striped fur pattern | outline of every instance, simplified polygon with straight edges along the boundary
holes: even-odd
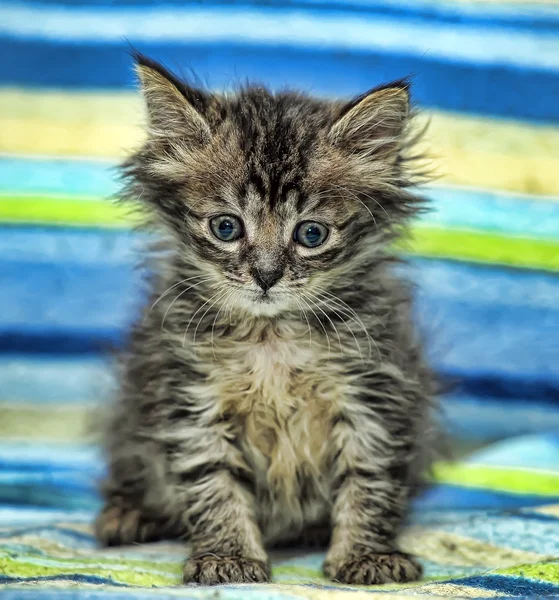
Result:
[[[411,323],[409,285],[394,275],[390,243],[405,232],[406,223],[423,205],[411,189],[412,134],[407,81],[380,87],[345,105],[291,93],[273,94],[259,87],[243,88],[233,95],[213,95],[191,88],[153,61],[138,56],[138,70],[147,106],[149,136],[143,147],[126,163],[124,200],[148,213],[166,241],[152,283],[152,298],[121,356],[121,390],[107,426],[106,449],[111,470],[104,486],[106,506],[97,522],[97,536],[104,544],[127,544],[177,536],[191,544],[191,555],[184,569],[185,582],[211,583],[267,581],[271,572],[265,547],[299,544],[330,545],[323,571],[332,579],[355,585],[418,579],[421,570],[413,558],[398,551],[397,537],[412,495],[430,458],[433,378]],[[244,235],[235,241],[221,241],[211,232],[210,219],[224,213],[240,220]],[[327,241],[316,247],[305,247],[293,238],[299,223],[319,222],[328,228]]]

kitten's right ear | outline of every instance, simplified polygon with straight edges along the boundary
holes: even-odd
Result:
[[[205,94],[187,86],[158,63],[136,52],[134,57],[136,61],[136,71],[140,80],[141,88],[146,105],[150,135],[155,138],[181,138],[191,144],[201,145],[207,143],[210,139],[210,127],[200,111],[206,102]]]
[[[365,158],[375,156],[395,160],[404,136],[405,128],[410,115],[409,100],[409,83],[405,80],[376,88],[350,102],[344,109],[341,116],[333,125],[330,132],[330,139],[336,145],[343,147],[350,152]]]

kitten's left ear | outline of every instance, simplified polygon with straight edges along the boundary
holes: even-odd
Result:
[[[209,101],[203,92],[189,87],[158,63],[140,54],[136,54],[136,71],[139,77],[148,115],[149,131],[152,138],[170,138],[179,137],[192,145],[200,145],[206,143],[210,138],[210,126],[202,114],[204,106]]]
[[[329,136],[332,143],[347,150],[353,154],[357,154],[366,157],[375,155],[387,158],[396,158],[405,127],[409,117],[409,84],[405,81],[377,88],[357,98],[342,109],[342,113],[335,122],[330,131]]]

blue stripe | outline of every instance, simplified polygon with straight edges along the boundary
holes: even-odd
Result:
[[[515,507],[499,512],[490,507],[486,510],[474,509],[465,506],[457,510],[442,511],[438,510],[417,512],[414,519],[418,524],[430,528],[435,528],[441,532],[462,535],[466,534],[469,538],[479,540],[497,547],[513,548],[527,552],[534,552],[540,555],[555,556],[559,555],[559,520],[552,521],[528,518],[525,514],[519,514]]]
[[[501,26],[488,28],[480,24],[470,27],[460,24],[434,23],[401,17],[396,19],[381,15],[353,15],[346,12],[327,10],[297,10],[287,7],[248,8],[210,7],[204,4],[181,7],[149,7],[143,10],[116,8],[109,11],[87,8],[66,8],[36,5],[32,7],[9,3],[0,8],[0,33],[20,39],[62,41],[77,43],[113,43],[125,39],[141,42],[240,43],[262,46],[320,47],[338,51],[360,50],[387,54],[400,52],[419,57],[428,52],[433,57],[480,65],[495,64],[547,69],[554,71],[559,69],[559,41],[556,35],[544,32],[521,31]]]
[[[92,490],[79,489],[74,487],[64,486],[59,487],[46,485],[11,483],[0,485],[0,503],[10,503],[22,508],[26,507],[76,511],[76,510],[93,512],[100,508],[96,493]]]
[[[513,439],[504,440],[477,451],[469,459],[477,465],[531,469],[541,469],[559,473],[559,432],[559,427],[555,433],[518,436]],[[556,407],[559,421],[559,401]],[[559,497],[559,488],[557,493]]]
[[[422,57],[348,51],[341,52],[307,48],[279,47],[263,47],[239,44],[185,44],[145,43],[137,46],[139,50],[172,66],[188,65],[213,88],[226,89],[237,78],[264,82],[275,90],[289,86],[312,91],[317,94],[336,97],[356,95],[380,83],[415,74],[414,96],[417,102],[426,107],[548,122],[559,121],[559,75],[543,70],[488,65],[484,67],[434,58],[427,53]],[[47,86],[69,88],[130,88],[134,83],[128,48],[122,43],[98,45],[94,44],[49,43],[34,41],[23,42],[5,36],[0,38],[0,55],[15,57],[0,63],[0,85]],[[536,102],[526,102],[526,89],[542,90]],[[482,94],[480,90],[493,90]]]
[[[8,539],[14,537],[31,536],[46,537],[51,539],[55,539],[61,537],[71,540],[75,543],[79,543],[83,546],[86,543],[88,548],[94,542],[92,534],[84,533],[78,530],[68,528],[59,525],[55,526],[49,523],[44,525],[37,525],[20,527],[9,530],[0,530],[0,539]],[[69,513],[68,517],[71,521],[73,516]],[[49,514],[48,510],[44,513]],[[87,513],[78,513],[81,515]],[[63,544],[67,546],[72,544]],[[61,513],[58,510],[57,514]],[[43,511],[36,511],[39,513]],[[91,518],[91,514],[88,516]]]
[[[96,469],[101,462],[100,449],[96,446],[89,446],[72,443],[49,444],[35,444],[30,441],[23,443],[12,442],[0,443],[0,469],[21,469],[28,470],[29,468],[44,469],[52,468],[53,464],[58,470]]]
[[[528,5],[521,6],[503,4],[499,5],[483,4],[473,5],[466,3],[415,0],[412,4],[406,1],[384,0],[216,0],[210,1],[206,0],[205,5],[214,7],[217,11],[220,6],[251,7],[277,7],[296,9],[304,9],[323,12],[331,10],[362,13],[369,16],[383,16],[411,18],[417,22],[436,22],[455,24],[483,25],[485,27],[506,26],[534,31],[555,31],[559,26],[559,11],[556,7],[543,5],[535,6]],[[116,6],[113,0],[43,0],[39,2],[31,2],[23,0],[17,4],[28,6],[62,5],[73,8],[80,7],[97,7],[109,11],[117,6],[138,9],[153,7],[184,7],[184,0],[121,0]]]
[[[457,585],[464,585],[499,592],[504,595],[510,595],[515,597],[528,595],[534,597],[539,597],[559,594],[559,586],[550,583],[537,581],[523,578],[497,575],[484,575],[450,580],[445,583],[453,583]]]
[[[529,387],[526,382],[524,388],[531,388],[529,395],[517,401],[506,397],[494,398],[484,394],[480,396],[461,394],[449,394],[442,403],[442,419],[453,439],[469,440],[475,442],[501,439],[533,433],[550,432],[559,430],[559,396],[556,391],[554,402],[548,402],[540,399],[543,394],[536,378]],[[499,381],[506,389],[510,388],[507,381],[508,373],[504,376],[496,370],[494,379]]]
[[[81,229],[58,227],[8,227],[0,228],[0,261],[5,262],[15,261],[29,264],[64,263],[68,266],[89,266],[93,268],[116,267],[130,268],[139,261],[139,252],[144,238],[130,230],[112,230],[80,228]]]

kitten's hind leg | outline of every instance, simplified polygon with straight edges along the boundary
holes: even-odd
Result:
[[[102,546],[117,546],[153,542],[168,539],[184,538],[185,532],[176,521],[162,518],[157,518],[148,514],[141,508],[134,506],[119,496],[108,500],[105,506],[99,515],[95,523],[95,534],[97,539]]]

